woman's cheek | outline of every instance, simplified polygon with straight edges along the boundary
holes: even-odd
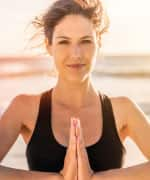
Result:
[[[68,50],[68,46],[66,45],[57,45],[56,47],[56,51],[60,52],[60,53],[64,51],[67,51]]]
[[[60,49],[60,47],[54,50],[56,51],[54,52],[55,56],[54,58],[57,60],[58,59],[63,59],[63,57],[64,57],[66,53],[66,49],[61,47]]]
[[[96,49],[95,49],[94,45],[85,45],[83,46],[82,47],[82,52],[89,57],[92,57],[94,54]]]

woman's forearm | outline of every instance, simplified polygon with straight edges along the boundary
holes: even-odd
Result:
[[[34,171],[21,170],[7,167],[3,166],[0,166],[0,179],[8,180],[12,179],[10,180],[36,180],[34,179],[39,180],[63,180],[63,178],[60,174],[56,173],[48,173],[44,172]]]
[[[150,180],[150,162],[146,162],[148,163],[145,163],[138,165],[126,168],[117,169],[111,170],[95,173],[92,178],[92,180],[111,180],[109,179],[114,180]]]

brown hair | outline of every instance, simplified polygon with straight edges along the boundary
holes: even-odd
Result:
[[[96,31],[98,43],[99,43],[100,46],[101,40],[101,35],[105,32],[106,32],[109,26],[109,20],[100,1],[101,0],[56,0],[58,1],[54,2],[42,16],[36,17],[35,18],[32,22],[32,23],[37,30],[39,30],[32,38],[32,39],[36,38],[39,34],[39,33],[44,35],[48,40],[48,44],[52,44],[52,40],[53,32],[55,27],[66,15],[70,15],[74,14],[77,15],[81,15],[89,19],[93,24]]]

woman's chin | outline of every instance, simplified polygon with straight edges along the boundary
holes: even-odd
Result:
[[[78,84],[76,83],[81,83],[85,82],[85,81],[87,78],[87,76],[83,76],[81,77],[70,77],[68,78],[67,76],[67,80],[68,82]]]

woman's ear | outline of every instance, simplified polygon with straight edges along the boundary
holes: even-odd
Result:
[[[49,41],[48,38],[45,38],[45,47],[49,55],[52,56],[52,54],[51,45],[49,45]]]

